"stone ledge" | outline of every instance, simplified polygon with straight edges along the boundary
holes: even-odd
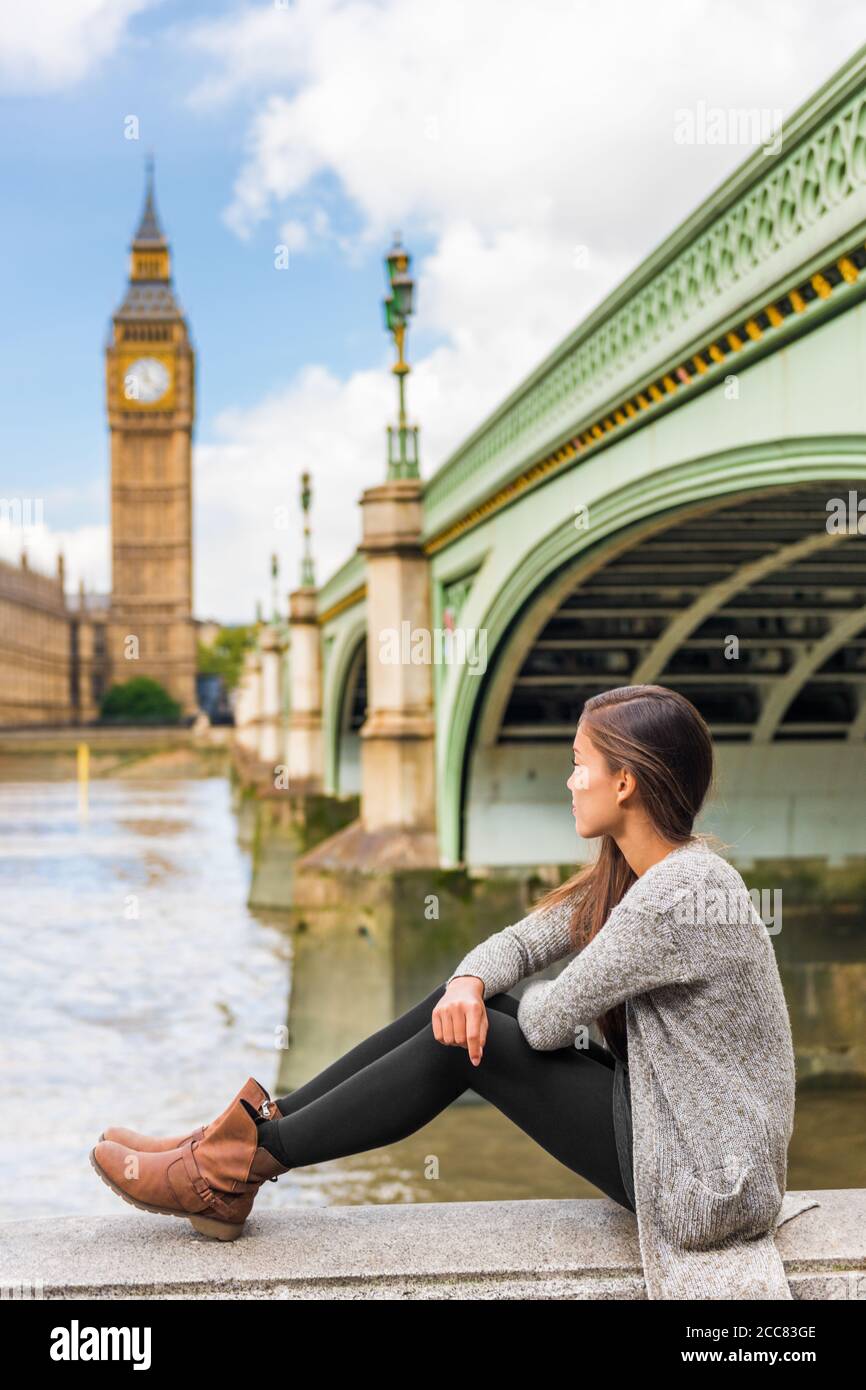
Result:
[[[378,1299],[645,1299],[635,1217],[607,1198],[291,1208],[253,1213],[241,1239],[221,1245],[196,1234],[186,1221],[136,1213],[108,1216],[23,1219],[0,1224],[0,1284],[39,1284],[45,1298]],[[815,1190],[820,1203],[780,1227],[775,1235],[795,1299],[866,1299],[866,1189]]]

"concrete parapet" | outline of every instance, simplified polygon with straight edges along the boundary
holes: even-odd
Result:
[[[236,1243],[218,1244],[196,1234],[185,1221],[130,1212],[111,1216],[28,1219],[0,1224],[0,1281],[5,1286],[30,1284],[46,1298],[381,1299],[590,1299],[638,1300],[646,1298],[634,1216],[607,1198],[316,1207],[300,1207],[251,1215],[244,1234]],[[858,1189],[815,1190],[820,1203],[778,1228],[776,1238],[795,1299],[866,1299],[866,1191]]]

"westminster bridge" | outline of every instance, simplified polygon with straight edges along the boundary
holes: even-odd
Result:
[[[364,985],[373,1013],[347,1024],[346,1042],[444,975],[466,944],[528,911],[527,884],[559,880],[587,850],[575,837],[569,806],[570,745],[584,698],[611,686],[656,681],[686,694],[709,722],[718,750],[719,792],[700,825],[719,834],[750,883],[785,891],[786,925],[776,944],[801,1023],[799,1052],[813,1071],[866,1069],[859,1010],[866,873],[862,836],[866,750],[866,56],[861,51],[788,120],[772,153],[759,149],[565,339],[426,481],[419,478],[411,450],[390,461],[386,480],[362,493],[362,544],[323,585],[313,584],[311,562],[282,622],[262,623],[244,674],[237,712],[237,767],[257,800],[255,899],[293,907],[297,962],[318,1001],[336,958]],[[838,1022],[836,1053],[821,1040],[819,1023]]]

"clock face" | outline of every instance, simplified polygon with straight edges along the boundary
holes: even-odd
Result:
[[[123,378],[123,394],[127,400],[147,404],[153,404],[162,398],[168,390],[170,383],[170,373],[164,363],[155,358],[146,357],[137,360],[130,365]]]

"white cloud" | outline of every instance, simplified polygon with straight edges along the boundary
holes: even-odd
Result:
[[[289,219],[281,226],[279,234],[281,241],[290,252],[296,252],[306,249],[309,242],[309,233],[305,224],[297,219]]]
[[[91,525],[55,531],[46,523],[12,527],[0,526],[0,557],[8,563],[19,564],[23,549],[31,568],[45,574],[56,574],[58,553],[63,553],[65,565],[65,586],[67,593],[77,592],[79,581],[83,579],[87,592],[106,593],[109,587],[110,561],[110,535],[107,525]]]
[[[0,87],[6,90],[24,91],[64,87],[84,78],[116,49],[123,37],[129,20],[154,0],[27,0],[23,3],[7,0],[0,8]]]
[[[227,411],[217,420],[216,441],[198,446],[195,453],[196,612],[217,615],[229,621],[250,621],[257,596],[270,602],[270,555],[276,551],[281,561],[280,589],[284,608],[286,593],[299,585],[302,524],[299,498],[301,473],[308,468],[313,478],[312,538],[318,583],[352,553],[360,538],[357,502],[364,487],[384,477],[384,424],[393,406],[392,382],[383,362],[381,369],[355,373],[348,381],[340,381],[323,367],[308,367],[285,390],[248,411]]]
[[[673,209],[656,201],[659,176],[676,173],[684,210],[752,149],[749,145],[684,150],[675,138],[676,112],[703,101],[728,107],[789,108],[856,45],[856,8],[845,0],[806,5],[729,3],[722,19],[713,0],[697,0],[660,19],[652,7],[612,5],[595,0],[544,0],[529,8],[523,0],[381,0],[300,0],[290,8],[261,7],[193,28],[188,41],[217,66],[192,94],[194,103],[252,95],[261,102],[247,131],[247,153],[235,187],[229,218],[243,234],[322,171],[335,174],[373,243],[407,218],[434,231],[453,218],[470,218],[488,233],[511,225],[569,228],[576,239],[591,242],[606,236],[621,246],[668,228]],[[820,13],[825,42],[819,55],[810,40]]]

